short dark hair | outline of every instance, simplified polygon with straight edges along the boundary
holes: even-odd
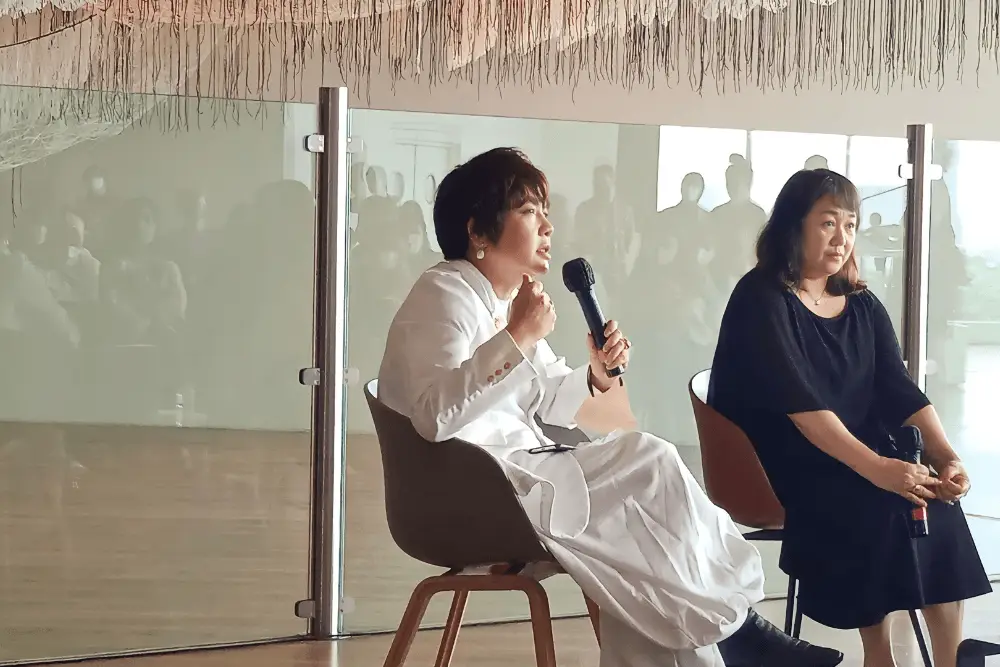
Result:
[[[542,206],[548,206],[548,178],[517,148],[495,148],[479,155],[456,167],[444,177],[438,187],[434,202],[433,219],[437,241],[446,260],[460,259],[468,256],[470,240],[467,224],[471,218],[473,233],[487,237],[492,243],[498,242],[502,231],[504,214],[534,199]]]
[[[860,218],[860,196],[854,184],[844,176],[827,169],[799,170],[786,182],[776,199],[769,219],[759,235],[756,246],[757,266],[763,273],[789,287],[796,287],[802,279],[801,269],[802,231],[804,220],[818,201],[825,196],[832,197],[836,205]],[[865,283],[860,279],[856,252],[852,252],[839,272],[830,278],[827,288],[831,294],[846,295],[865,289]]]

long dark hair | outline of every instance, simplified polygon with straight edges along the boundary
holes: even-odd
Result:
[[[784,185],[775,201],[771,216],[759,235],[756,246],[757,266],[759,270],[788,287],[797,287],[802,278],[802,228],[805,219],[818,201],[825,196],[830,196],[838,207],[852,212],[860,219],[860,195],[852,182],[842,175],[827,169],[799,170]],[[839,272],[830,278],[826,288],[833,295],[846,295],[865,289],[865,283],[860,279],[856,254],[853,250]]]

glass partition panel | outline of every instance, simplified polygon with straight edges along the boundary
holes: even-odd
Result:
[[[349,265],[349,376],[354,380],[348,395],[344,627],[350,632],[395,629],[415,583],[438,570],[415,562],[394,547],[386,525],[379,449],[362,392],[363,383],[377,374],[391,317],[421,271],[439,261],[431,216],[434,187],[451,168],[488,148],[517,145],[546,172],[551,184],[550,218],[554,225],[554,272],[545,283],[559,313],[558,325],[548,341],[572,366],[586,363],[585,324],[577,301],[562,285],[559,270],[566,260],[584,255],[596,269],[598,297],[606,316],[617,319],[636,347],[628,374],[631,404],[642,428],[675,443],[696,477],[701,467],[697,433],[686,385],[693,375],[711,365],[720,319],[735,281],[754,263],[755,240],[782,185],[798,168],[824,166],[850,174],[864,192],[866,217],[879,213],[892,225],[902,218],[905,190],[896,173],[906,157],[906,140],[833,135],[748,131],[744,129],[625,125],[354,110],[351,136],[363,140],[364,152],[352,155],[351,202],[355,229]],[[471,597],[468,620],[524,618],[527,612],[522,595],[478,594]],[[580,592],[565,576],[546,581],[555,615],[585,612]],[[763,543],[768,594],[785,595],[787,581],[777,567],[778,546]],[[424,624],[442,624],[447,613],[447,600],[438,600],[429,611]],[[885,262],[873,262],[869,272],[885,272]]]
[[[873,293],[882,301],[890,316],[898,337],[902,331],[903,295],[905,270],[903,229],[906,200],[907,181],[899,176],[899,167],[907,161],[907,142],[905,138],[850,136],[849,141],[848,176],[857,187],[862,199],[861,217],[856,243],[861,275]]]
[[[1000,142],[935,140],[933,161],[942,167],[943,179],[931,183],[927,345],[927,390],[955,447],[967,467],[974,487],[962,502],[988,572],[1000,574],[1000,487],[992,481],[1000,478],[1000,445],[996,436],[994,401],[991,396],[1000,367],[1000,237],[995,220],[994,183],[989,177],[1000,158]]]
[[[297,382],[297,369],[312,365],[314,218],[312,157],[302,151],[302,137],[317,123],[313,107],[230,102],[226,117],[213,101],[134,97],[120,99],[143,118],[128,125],[70,117],[16,128],[21,135],[49,139],[17,169],[0,173],[7,196],[0,208],[0,353],[3,357],[0,393],[0,662],[254,640],[301,634],[306,624],[294,615],[294,602],[307,597],[309,528],[310,390]],[[13,105],[54,104],[64,109],[87,109],[84,93],[9,89],[0,92]],[[6,160],[21,147],[5,125],[0,151]],[[179,131],[164,131],[165,113],[185,118]]]

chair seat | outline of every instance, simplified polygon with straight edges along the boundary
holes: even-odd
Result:
[[[773,529],[758,529],[743,534],[744,539],[752,541],[768,541],[781,542],[783,539],[783,528],[775,528]]]
[[[970,638],[962,641],[958,649],[957,663],[959,667],[983,667],[986,662],[986,658],[1000,655],[1000,644],[978,639]]]

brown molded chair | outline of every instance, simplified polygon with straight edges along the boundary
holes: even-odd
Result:
[[[706,493],[715,504],[729,513],[735,523],[756,529],[743,535],[747,540],[777,542],[782,541],[785,512],[774,492],[752,444],[744,432],[732,422],[707,404],[707,398],[711,369],[706,369],[692,377],[688,386],[699,437]],[[784,632],[799,638],[802,622],[802,613],[797,604],[798,580],[789,576]],[[916,612],[911,610],[909,614],[925,667],[931,667],[931,660]]]
[[[377,380],[370,381],[364,389],[380,445],[384,477],[386,515],[392,538],[403,552],[422,562],[447,569],[445,573],[422,580],[414,589],[383,666],[402,667],[432,596],[443,591],[455,593],[444,629],[435,667],[449,667],[470,591],[523,591],[528,598],[537,667],[556,667],[549,603],[544,589],[536,579],[520,573],[544,564],[551,573],[561,571],[550,553],[541,544],[503,470],[489,454],[477,446],[455,439],[437,443],[426,441],[416,432],[409,419],[382,404],[377,398]],[[585,597],[591,621],[600,642],[598,609],[595,604]],[[484,574],[462,574],[463,569],[488,567]]]
[[[784,510],[776,497],[751,443],[742,430],[706,403],[711,369],[699,372],[691,378],[688,388],[697,427],[701,453],[705,490],[712,502],[727,512],[735,523],[756,529],[743,535],[750,541],[780,542],[783,536]],[[800,632],[802,616],[796,605],[798,581],[789,576],[784,632],[798,638]]]

